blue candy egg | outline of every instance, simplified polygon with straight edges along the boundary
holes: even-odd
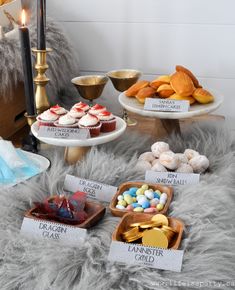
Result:
[[[156,198],[160,199],[160,195],[155,192],[154,193],[154,198]]]
[[[150,207],[150,202],[148,201],[146,201],[142,203],[142,208],[144,208],[145,209]]]
[[[132,208],[141,207],[141,205],[137,203],[132,203],[131,205],[134,207]]]
[[[130,194],[132,195],[132,194],[136,195],[136,191],[139,189],[135,187],[131,187],[129,190]]]

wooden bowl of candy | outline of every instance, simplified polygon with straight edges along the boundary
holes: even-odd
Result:
[[[127,182],[120,185],[117,192],[112,199],[109,207],[113,215],[116,216],[121,217],[128,212],[138,213],[142,212],[151,214],[155,213],[159,213],[166,214],[173,196],[173,189],[174,188],[158,184],[155,184],[143,182]]]
[[[25,216],[32,219],[43,220],[48,220],[55,223],[67,224],[71,226],[82,228],[89,228],[93,226],[99,222],[105,214],[106,208],[101,204],[95,202],[89,201],[85,201],[83,206],[81,210],[77,211],[62,212],[63,209],[67,210],[68,209],[67,205],[71,203],[65,204],[64,209],[62,203],[58,209],[57,207],[56,212],[48,210],[48,204],[50,204],[52,198],[45,199],[44,203],[36,203],[36,206],[32,208],[27,212],[26,211]],[[69,199],[64,197],[63,203],[67,202]]]
[[[180,220],[176,218],[171,217],[167,217],[161,214],[152,215],[143,213],[126,213],[122,218],[116,229],[113,233],[112,240],[121,242],[130,243],[141,244],[147,246],[153,246],[161,248],[174,249],[178,249],[180,245],[182,238],[184,227],[184,223]],[[148,241],[147,242],[143,240],[147,234]],[[158,234],[157,239],[160,240],[155,240],[155,234]]]

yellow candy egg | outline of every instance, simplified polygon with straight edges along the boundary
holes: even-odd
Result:
[[[150,187],[146,184],[143,184],[141,188],[145,190],[146,190]]]
[[[162,194],[159,190],[155,190],[155,194],[156,193],[160,195]]]
[[[124,197],[124,200],[128,205],[133,203],[133,198],[128,194],[127,193]]]
[[[157,209],[157,210],[161,211],[164,207],[164,205],[160,203],[159,204],[158,203],[156,207]]]
[[[118,200],[118,205],[120,205],[126,207],[127,205],[126,201],[124,200],[120,200],[119,202]]]
[[[133,197],[132,199],[134,204],[137,200],[136,197]]]
[[[143,188],[139,188],[136,192],[136,195],[143,195],[145,191]]]
[[[141,207],[136,207],[134,210],[134,212],[143,212],[145,210]]]

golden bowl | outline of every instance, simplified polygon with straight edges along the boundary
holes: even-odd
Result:
[[[110,79],[112,82],[115,89],[121,92],[125,91],[126,90],[135,83],[136,83],[142,73],[140,71],[132,69],[121,69],[119,70],[113,70],[108,72],[107,75]]]
[[[98,98],[101,94],[108,80],[108,77],[101,75],[88,75],[86,76],[82,76],[74,78],[71,81],[75,86],[77,89],[79,93],[83,98],[91,101],[94,99]]]

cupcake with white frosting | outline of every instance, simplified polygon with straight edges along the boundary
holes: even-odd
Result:
[[[69,115],[78,120],[86,114],[83,110],[75,107],[73,108],[71,108],[69,112]]]
[[[93,115],[97,115],[102,112],[105,111],[106,111],[106,107],[98,104],[97,104],[93,106],[92,106],[89,111],[89,113]]]
[[[54,122],[60,117],[55,113],[50,111],[50,109],[49,109],[45,111],[38,116],[37,117],[37,121],[39,122],[39,126],[54,126]]]
[[[54,124],[57,128],[58,127],[75,128],[78,127],[78,120],[74,118],[68,113],[64,115],[59,118]]]
[[[101,132],[111,132],[115,130],[116,128],[116,119],[114,115],[111,112],[105,111],[101,112],[97,115],[97,116],[101,123]]]
[[[101,124],[97,116],[93,115],[89,113],[84,116],[78,121],[79,128],[84,129],[89,129],[91,138],[92,137],[95,137],[99,135],[100,134]]]
[[[75,108],[83,110],[84,112],[88,112],[88,111],[90,108],[88,104],[81,102],[74,104],[72,108]]]
[[[66,114],[68,111],[64,108],[58,105],[58,104],[56,105],[51,107],[50,110],[52,112],[58,115],[59,115],[59,117]]]

